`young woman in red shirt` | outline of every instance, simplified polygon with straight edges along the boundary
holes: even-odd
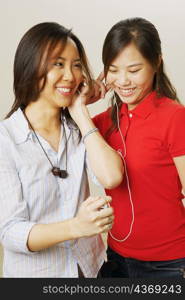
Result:
[[[115,218],[113,227],[108,236],[108,247],[107,251],[108,261],[101,270],[101,276],[107,277],[148,278],[177,277],[185,277],[185,209],[182,201],[184,197],[182,192],[185,187],[185,107],[179,102],[174,88],[164,71],[160,37],[154,25],[142,18],[134,18],[121,21],[114,25],[108,33],[105,39],[103,49],[103,57],[105,81],[112,93],[112,106],[106,111],[94,117],[94,121],[100,132],[112,148],[119,152],[123,160],[125,168],[123,181],[120,185],[112,190],[105,190],[113,199],[111,205],[114,209]]]

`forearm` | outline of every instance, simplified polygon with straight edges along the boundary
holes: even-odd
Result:
[[[111,201],[111,197],[88,197],[80,206],[76,216],[73,218],[62,222],[47,224],[37,224],[33,226],[28,237],[27,246],[30,251],[40,251],[53,246],[64,241],[71,240],[83,237],[88,237],[105,232],[106,232],[112,228],[113,216],[113,211],[111,207],[101,209],[103,206]]]
[[[68,240],[72,240],[80,237],[80,232],[79,232],[74,228],[76,228],[75,223],[75,218],[61,222],[48,224],[37,224],[33,226],[29,234],[28,238],[27,245],[30,251],[40,251],[44,249],[49,248],[57,244]]]
[[[117,186],[122,182],[124,169],[123,168],[123,163],[121,158],[119,154],[112,148],[108,145],[99,132],[96,131],[86,137],[84,141],[86,147],[88,159],[89,159],[90,165],[94,173],[100,182],[104,187],[109,189],[113,188]],[[78,121],[78,125],[83,136],[92,129],[96,127],[95,126],[88,113],[83,109],[79,115]]]

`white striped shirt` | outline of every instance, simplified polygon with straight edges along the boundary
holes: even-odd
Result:
[[[78,143],[78,129],[65,121],[64,124],[68,141],[67,166],[69,175],[65,180],[54,176],[51,172],[51,166],[39,144],[33,132],[29,128],[28,124],[21,110],[19,109],[9,118],[0,122],[0,223],[0,239],[4,249],[3,277],[62,277],[69,278],[78,277],[78,270],[77,265],[79,265],[85,277],[96,277],[99,270],[105,258],[105,249],[104,244],[100,235],[87,238],[81,238],[76,240],[63,242],[42,251],[32,252],[27,248],[27,241],[29,233],[33,225],[41,223],[48,223],[59,222],[74,217],[77,211],[79,204],[89,196],[89,189],[86,168],[86,156],[85,147],[82,142]],[[63,138],[61,141],[58,152],[55,152],[46,140],[39,136],[41,142],[53,165],[65,169],[65,155]]]

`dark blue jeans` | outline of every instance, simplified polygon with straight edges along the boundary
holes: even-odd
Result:
[[[185,258],[165,261],[144,261],[138,260],[131,258],[125,258],[116,253],[112,249],[108,248],[107,251],[108,261],[104,263],[99,273],[99,277],[106,277],[133,278],[162,278],[185,278]]]

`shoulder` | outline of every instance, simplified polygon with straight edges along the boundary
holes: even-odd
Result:
[[[15,112],[13,115],[8,118],[1,121],[0,122],[0,142],[1,144],[7,142],[5,143],[16,142],[16,138],[17,124],[14,117]]]
[[[11,123],[9,119],[10,118],[0,121],[0,140],[3,138],[7,138],[9,136],[9,132],[11,127]]]
[[[171,122],[179,118],[179,122],[181,119],[184,123],[185,121],[185,107],[183,104],[179,103],[178,102],[166,97],[164,97],[159,99],[158,99],[156,103],[157,103],[157,110],[162,119]]]
[[[182,104],[178,102],[167,97],[164,97],[157,99],[156,103],[158,103],[158,105],[157,106],[162,110],[166,111],[167,113],[171,113],[172,115],[177,112],[180,111],[185,111],[185,106]]]
[[[8,125],[9,123],[8,119],[1,121],[0,124],[0,158],[2,155],[5,156],[10,153],[10,147],[12,139],[8,129]]]
[[[165,98],[165,97],[160,99],[161,102],[159,106],[159,111],[158,115],[160,115],[158,124],[160,125],[160,132],[165,134],[164,135],[166,139],[167,137],[169,144],[173,145],[175,141],[179,143],[180,140],[184,143],[185,139],[185,106],[179,103],[168,98]],[[184,150],[184,144],[183,147],[182,147]]]

